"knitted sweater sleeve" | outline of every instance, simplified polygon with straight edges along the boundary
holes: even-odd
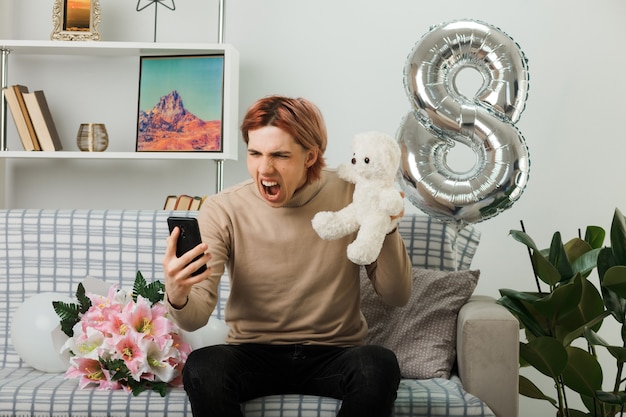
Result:
[[[366,266],[366,270],[377,294],[388,304],[394,306],[403,306],[408,302],[412,288],[412,266],[403,240],[400,234],[396,229],[386,237],[377,261],[370,265]]]
[[[198,216],[203,242],[208,243],[212,258],[208,265],[212,268],[212,273],[210,277],[202,282],[193,286],[184,307],[177,309],[167,301],[166,305],[171,318],[184,330],[193,331],[202,327],[207,324],[210,317],[218,302],[219,283],[224,272],[229,250],[228,245],[228,217],[211,199],[207,199],[200,211]]]

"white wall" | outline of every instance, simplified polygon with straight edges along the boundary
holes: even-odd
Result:
[[[349,140],[355,132],[374,129],[394,134],[402,117],[410,108],[402,83],[403,64],[415,42],[434,24],[458,18],[479,19],[500,27],[517,41],[529,60],[530,91],[526,109],[517,125],[526,139],[530,151],[531,175],[525,194],[508,210],[476,226],[482,231],[482,242],[473,266],[482,270],[478,291],[498,297],[498,288],[533,289],[532,275],[525,248],[508,237],[509,230],[518,228],[521,219],[540,246],[548,246],[552,233],[558,229],[568,239],[590,223],[608,228],[616,206],[626,211],[625,173],[626,139],[624,132],[626,85],[624,74],[626,58],[621,46],[626,36],[626,3],[622,0],[600,0],[593,2],[578,0],[512,0],[507,2],[488,0],[431,2],[412,0],[327,0],[305,1],[283,0],[226,0],[225,42],[233,44],[241,53],[240,114],[258,97],[274,93],[307,97],[319,105],[326,117],[331,140],[327,154],[329,165],[335,166],[351,156]],[[39,168],[19,168],[16,189],[29,190],[26,196],[18,198],[17,206],[36,207],[129,206],[159,206],[167,193],[209,193],[213,190],[212,167],[205,164],[169,165],[163,170],[156,169],[154,182],[145,187],[146,178],[136,179],[136,194],[118,191],[113,181],[132,179],[153,168],[108,161],[88,175],[74,171],[74,162],[41,164]],[[217,0],[178,0],[175,12],[159,8],[158,41],[216,42]],[[125,41],[152,41],[154,16],[152,9],[136,13],[136,3],[125,0],[101,0],[103,19],[101,30],[104,40]],[[18,39],[48,39],[51,31],[51,1],[23,0],[14,3],[14,37]],[[238,162],[226,164],[226,186],[247,177],[243,148]],[[50,193],[38,184],[38,175],[52,175],[69,184],[66,194]],[[551,410],[540,402],[522,399],[521,416],[549,415]],[[68,146],[73,143],[74,128],[63,126]],[[105,195],[87,199],[83,189]],[[408,211],[418,211],[408,203]],[[70,166],[70,174],[61,173]],[[547,383],[547,393],[553,394]]]

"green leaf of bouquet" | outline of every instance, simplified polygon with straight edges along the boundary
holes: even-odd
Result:
[[[152,382],[151,385],[151,389],[159,393],[161,397],[165,397],[167,392],[167,383],[163,382],[164,381],[160,381],[158,382]]]
[[[131,378],[130,377],[128,385],[132,392],[133,396],[137,396],[149,388],[148,385],[147,381],[136,381]]]
[[[138,271],[136,277],[133,288],[133,299],[136,303],[137,297],[139,295],[148,300],[153,304],[162,301],[164,296],[164,284],[157,280],[148,284],[140,271]]]
[[[77,287],[76,295],[77,301],[78,299],[79,309],[80,313],[83,314],[87,312],[91,306],[91,300],[87,297],[85,289],[83,284],[79,283]]]
[[[159,281],[155,281],[151,283],[146,287],[145,296],[152,304],[162,301],[164,296],[164,285]]]
[[[145,297],[145,293],[147,284],[145,279],[140,271],[137,271],[136,277],[134,282],[132,296],[133,301],[137,302],[137,296],[142,295],[140,296]]]
[[[100,358],[99,361],[103,369],[107,369],[111,375],[111,379],[115,381],[120,381],[130,379],[132,379],[131,374],[129,370],[125,364],[123,359],[106,359]]]
[[[80,321],[82,314],[86,313],[91,306],[91,300],[86,296],[85,289],[82,283],[79,283],[77,287],[76,296],[78,303],[67,303],[60,301],[53,301],[52,304],[54,310],[59,317],[61,330],[69,337],[73,337],[73,327]]]
[[[581,394],[589,396],[593,396],[597,390],[602,389],[602,382],[603,378],[602,369],[596,358],[586,351],[577,347],[571,346],[566,347],[568,357],[567,364],[563,372],[563,382],[571,389]]]
[[[72,337],[73,335],[73,328],[80,320],[80,309],[78,305],[74,303],[68,303],[61,301],[53,301],[52,304],[54,310],[60,319],[60,323],[61,329],[67,336]]]
[[[519,393],[524,396],[535,399],[544,400],[556,405],[556,400],[552,398],[547,396],[531,381],[527,378],[519,374]]]
[[[567,351],[559,341],[551,337],[546,336],[542,336],[525,343],[520,342],[520,356],[537,370],[545,375],[555,379],[561,374],[567,365],[568,357]]]
[[[53,301],[52,303],[54,310],[61,319],[69,319],[78,318],[79,313],[79,309],[77,304],[73,303],[68,303],[61,301]]]

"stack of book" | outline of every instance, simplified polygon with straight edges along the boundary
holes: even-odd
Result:
[[[41,90],[30,92],[26,86],[20,85],[14,85],[3,88],[3,94],[11,113],[17,129],[18,134],[25,150],[30,151],[55,151],[62,150],[62,144],[53,120],[44,92]]]
[[[192,196],[184,194],[179,195],[168,195],[165,200],[164,209],[167,210],[199,210],[202,204],[206,198],[206,196],[201,197],[199,196]]]

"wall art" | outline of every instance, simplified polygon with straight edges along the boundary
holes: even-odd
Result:
[[[221,152],[223,148],[224,54],[211,55],[161,56],[141,56],[140,68],[136,151],[141,152],[178,152],[182,151]]]

